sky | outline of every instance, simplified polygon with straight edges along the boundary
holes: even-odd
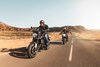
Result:
[[[84,26],[88,29],[100,29],[100,0],[0,0],[0,22],[3,22],[9,25],[13,26],[20,27],[24,28],[34,26],[39,26],[39,22],[40,20],[44,20],[47,25],[49,25],[49,27],[59,26],[72,25],[80,25]]]

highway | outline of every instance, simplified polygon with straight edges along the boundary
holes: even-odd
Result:
[[[42,51],[37,53],[36,57],[31,59],[27,58],[27,56],[25,54],[25,50],[24,46],[23,48],[14,49],[9,51],[10,52],[5,52],[1,54],[0,55],[0,67],[100,67],[100,42],[98,41],[85,40],[80,38],[76,36],[74,36],[70,38],[68,42],[64,45],[61,44],[61,40],[53,41],[51,42],[50,49],[45,51],[46,50],[42,50]]]

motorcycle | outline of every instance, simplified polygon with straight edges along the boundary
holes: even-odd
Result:
[[[65,41],[68,41],[68,35],[64,33],[62,35],[62,43],[63,45],[67,42]]]
[[[36,56],[36,53],[43,49],[48,50],[49,49],[49,45],[50,45],[48,40],[48,46],[47,43],[45,36],[45,32],[46,31],[42,30],[37,29],[37,31],[36,29],[34,33],[33,31],[33,35],[32,33],[33,37],[32,41],[29,45],[28,48],[28,52],[27,53],[29,58],[32,58]]]

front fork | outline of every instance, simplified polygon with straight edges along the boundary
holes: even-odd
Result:
[[[40,51],[43,47],[44,42],[43,39],[39,39],[38,41],[37,39],[37,51]]]

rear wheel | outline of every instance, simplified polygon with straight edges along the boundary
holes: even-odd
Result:
[[[27,50],[27,54],[29,58],[34,58],[36,56],[36,52],[35,43],[33,43],[31,42],[28,47]]]

